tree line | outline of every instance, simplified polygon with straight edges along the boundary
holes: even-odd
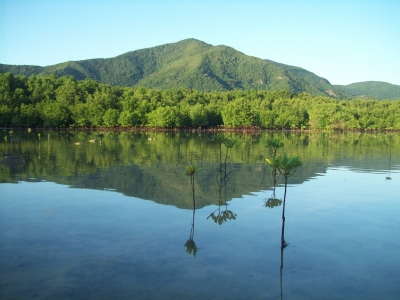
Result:
[[[328,130],[400,130],[400,100],[369,100],[365,99],[337,100],[329,97],[306,94],[294,94],[288,91],[267,91],[245,90],[202,92],[197,90],[182,88],[159,90],[140,87],[122,87],[103,84],[90,79],[77,80],[70,76],[57,77],[56,75],[26,77],[7,73],[0,73],[0,127],[118,127],[207,128],[221,126],[228,128],[256,127],[266,129],[305,129]]]

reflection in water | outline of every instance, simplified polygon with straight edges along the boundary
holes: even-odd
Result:
[[[296,171],[298,167],[302,165],[302,163],[299,156],[288,156],[285,151],[283,155],[278,157],[279,158],[267,159],[267,163],[272,167],[277,169],[280,175],[282,175],[284,179],[284,192],[282,212],[282,230],[281,247],[285,247],[289,244],[284,239],[285,215],[285,209],[287,190],[288,178],[292,176]]]
[[[189,238],[186,242],[184,246],[186,247],[186,252],[189,254],[193,254],[196,258],[196,256],[198,249],[195,243],[194,238],[194,231],[195,213],[195,204],[194,204],[193,209],[192,224]],[[193,196],[193,203],[196,203],[194,201],[194,194]]]
[[[391,143],[389,146],[389,161],[388,176],[387,175],[386,180],[391,180],[390,174],[391,168]]]
[[[277,173],[276,168],[273,168],[272,174],[273,184],[273,190],[272,194],[269,198],[264,201],[264,206],[272,209],[273,208],[279,206],[281,206],[282,202],[282,200],[278,199],[276,196],[276,187],[279,176],[278,171]]]
[[[281,248],[281,258],[280,263],[281,261],[280,266],[280,294],[282,300],[283,298],[283,268],[284,253],[284,249],[282,246]]]
[[[197,251],[198,249],[194,241],[194,232],[195,212],[196,208],[195,195],[195,178],[194,176],[196,171],[194,166],[190,165],[186,167],[186,173],[189,177],[190,175],[192,192],[193,207],[192,224],[189,238],[186,242],[184,246],[186,247],[186,252],[190,254],[193,254],[196,258]]]
[[[269,208],[273,208],[277,206],[281,206],[282,200],[276,198],[276,194],[275,194],[277,182],[279,178],[280,174],[279,174],[277,169],[275,165],[272,168],[272,174],[271,172],[273,183],[273,192],[270,198],[268,198],[263,205]],[[278,149],[283,148],[284,144],[280,139],[275,138],[271,138],[266,140],[266,147],[269,148],[269,149],[272,154],[273,160],[277,159],[276,158],[277,152]]]
[[[283,157],[279,157],[276,161],[277,161],[277,166],[279,173],[283,176],[285,180],[284,187],[284,194],[282,212],[282,220],[281,243],[281,255],[280,276],[281,298],[283,298],[282,285],[283,260],[283,254],[284,248],[289,245],[285,240],[284,236],[285,226],[285,209],[287,190],[288,178],[291,177],[302,164],[302,163],[298,156],[294,157],[289,157],[284,153]]]
[[[186,186],[180,178],[185,176],[182,170],[182,163],[188,164],[185,154],[189,155],[201,165],[202,173],[215,175],[215,165],[226,158],[224,143],[222,146],[222,153],[219,160],[215,146],[202,136],[193,136],[189,140],[181,133],[125,132],[109,132],[66,130],[34,130],[30,131],[14,131],[12,142],[7,130],[7,142],[4,136],[0,140],[0,161],[7,155],[16,155],[26,162],[19,167],[11,169],[0,163],[0,182],[4,183],[9,182],[26,181],[32,178],[78,187],[96,189],[113,188],[117,191],[126,195],[152,200],[159,203],[174,205],[183,208],[191,208],[191,200],[185,197]],[[265,166],[265,139],[269,137],[278,138],[284,142],[286,153],[298,153],[308,166],[299,170],[293,183],[301,183],[315,177],[316,174],[324,174],[329,166],[338,167],[345,166],[357,172],[366,172],[383,171],[388,177],[388,167],[389,145],[394,149],[400,149],[400,135],[348,133],[344,134],[304,133],[273,133],[267,132],[252,136],[251,142],[248,135],[230,133],[238,143],[229,150],[229,160],[234,166],[229,172],[229,184],[227,190],[228,199],[236,198],[264,188],[267,180],[269,186],[274,186],[268,170]],[[197,187],[200,191],[196,198],[197,208],[216,203],[217,197],[210,196],[211,176],[198,176]],[[391,151],[390,175],[399,172],[399,151]],[[134,169],[136,181],[126,180],[133,174],[126,174]],[[74,144],[80,142],[80,147]],[[96,140],[95,144],[89,141]]]
[[[228,210],[228,205],[226,197],[226,189],[229,178],[226,167],[227,166],[228,150],[233,147],[236,143],[236,141],[230,138],[225,137],[221,134],[213,136],[210,140],[219,148],[219,159],[220,157],[219,170],[216,176],[216,180],[219,190],[218,209],[211,213],[207,219],[211,218],[217,224],[221,225],[229,220],[235,220],[237,215],[230,210]],[[222,143],[226,146],[225,160],[222,163]],[[221,206],[225,205],[225,210],[221,212]],[[222,197],[222,190],[224,190],[224,197]]]
[[[272,196],[265,201],[264,206],[269,208],[273,208],[279,206],[281,206],[282,202],[282,200],[275,198],[275,197],[274,193]]]
[[[25,162],[23,159],[18,156],[14,155],[7,155],[1,162],[2,164],[11,168],[19,167],[20,166],[24,164]]]
[[[15,168],[21,166],[25,163],[24,159],[23,159],[17,155],[13,154],[13,143],[19,143],[21,142],[21,138],[14,137],[13,134],[13,130],[9,131],[9,135],[4,136],[4,141],[7,145],[8,143],[8,137],[10,137],[10,152],[7,151],[4,158],[2,159],[1,163],[6,166],[11,168]]]
[[[23,138],[21,143],[0,143],[0,153],[13,153],[26,161],[22,166],[12,169],[0,163],[1,182],[36,180],[54,181],[63,184],[41,183],[0,184],[1,220],[0,298],[96,299],[101,298],[169,299],[199,298],[240,299],[276,299],[284,296],[289,299],[325,299],[327,294],[335,298],[398,299],[397,241],[392,235],[399,230],[396,213],[398,209],[398,151],[391,151],[392,181],[382,182],[388,171],[389,147],[363,140],[363,147],[351,147],[352,143],[331,143],[330,147],[317,146],[314,138],[308,139],[306,145],[301,138],[289,142],[284,136],[287,153],[299,153],[305,165],[290,179],[290,183],[302,183],[302,187],[290,189],[300,200],[292,203],[289,191],[290,206],[296,213],[290,216],[290,232],[303,247],[280,248],[280,263],[278,249],[281,211],[276,209],[267,211],[272,218],[265,218],[264,198],[283,198],[283,188],[264,192],[266,185],[272,187],[271,171],[265,164],[265,146],[260,141],[251,145],[242,140],[237,147],[230,149],[228,165],[219,165],[216,148],[209,149],[205,139],[194,137],[187,141],[188,148],[177,135],[161,135],[150,141],[147,135],[123,135],[117,140],[110,134],[105,136],[103,144],[87,142],[95,136],[68,133],[63,136],[51,133],[49,155],[46,137],[41,141],[42,147],[38,152],[38,137]],[[219,200],[222,212],[227,201],[240,209],[240,218],[217,229],[207,218]],[[196,194],[189,195],[189,181],[183,168],[190,163],[183,158],[186,152],[202,169],[195,172]],[[377,174],[360,173],[358,168],[386,170]],[[199,241],[199,228],[206,239],[206,248]],[[371,200],[379,197],[385,198],[386,206]],[[344,193],[354,195],[350,207]],[[328,166],[349,166],[338,171]],[[325,193],[324,204],[320,200],[321,190]],[[116,192],[120,192],[140,198],[125,197]],[[198,243],[194,241],[195,221]],[[343,184],[343,180],[349,180],[357,184]],[[201,249],[200,258],[191,259]],[[117,193],[104,192],[104,186]],[[264,191],[248,197],[249,192]],[[353,205],[364,209],[354,212]],[[76,141],[82,141],[83,145],[75,146]],[[399,149],[397,141],[391,148]],[[378,151],[386,148],[385,155]],[[217,185],[214,178],[218,170]],[[187,226],[191,233],[187,239]],[[379,257],[379,268],[375,267]],[[68,189],[65,185],[77,187]]]
[[[277,182],[280,176],[283,176],[284,180],[284,192],[282,211],[281,243],[280,277],[280,295],[283,300],[283,282],[283,262],[284,250],[289,244],[285,240],[284,233],[285,235],[285,209],[287,190],[288,178],[292,176],[296,171],[296,169],[302,165],[299,156],[287,156],[286,152],[278,157],[277,156],[277,149],[281,148],[285,145],[278,139],[268,139],[266,142],[266,146],[271,150],[272,154],[272,159],[266,159],[268,164],[272,169],[273,189],[273,193],[271,197],[265,202],[265,206],[271,208],[276,206],[281,205],[282,201],[276,198],[275,190]]]
[[[211,217],[212,220],[216,223],[220,225],[221,225],[229,220],[235,220],[237,215],[230,210],[228,210],[228,205],[226,197],[226,186],[229,179],[229,178],[225,171],[221,170],[220,170],[217,175],[217,183],[219,187],[219,191],[218,208],[213,212],[210,215],[207,219]],[[221,210],[221,206],[225,206],[225,210]],[[223,189],[223,194],[222,192]]]

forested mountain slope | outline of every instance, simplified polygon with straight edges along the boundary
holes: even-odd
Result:
[[[112,85],[127,86],[143,86],[149,88],[163,89],[178,88],[191,88],[203,91],[221,91],[238,89],[275,90],[289,90],[293,93],[307,92],[313,95],[328,95],[337,98],[347,97],[340,88],[332,85],[325,79],[303,69],[249,56],[226,46],[215,46],[193,39],[187,39],[180,42],[129,52],[113,58],[76,61],[71,61],[45,67],[33,66],[24,66],[0,65],[0,72],[10,72],[16,75],[47,75],[53,73],[58,76],[71,75],[78,79],[88,78]]]
[[[400,86],[384,82],[372,81],[365,82],[361,82],[343,86],[339,86],[344,92],[352,96],[361,98],[376,99],[392,99],[390,100],[400,99]]]
[[[329,81],[301,68],[287,65],[246,55],[232,48],[225,46],[214,46],[195,39],[188,39],[178,42],[129,52],[112,58],[75,61],[70,61],[46,67],[19,65],[10,65],[0,64],[0,72],[10,72],[14,74],[23,76],[56,74],[58,76],[71,75],[80,80],[87,78],[115,86],[145,87],[155,89],[188,88],[203,91],[225,91],[239,89],[249,90],[249,89],[274,91],[279,90],[288,90],[292,93],[296,94],[304,92],[317,96],[328,96],[339,99],[355,97],[362,97],[378,99],[400,99],[400,86],[379,82],[369,82],[357,83],[345,86],[331,85]]]

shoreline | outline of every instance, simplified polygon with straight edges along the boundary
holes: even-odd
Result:
[[[382,130],[360,129],[334,130],[298,129],[264,129],[257,127],[245,127],[227,128],[223,127],[199,128],[193,128],[189,127],[183,128],[144,127],[15,127],[9,126],[11,127],[0,127],[0,130],[4,131],[8,130],[17,131],[40,131],[47,130],[54,131],[58,130],[63,131],[97,131],[128,132],[182,132],[186,133],[190,132],[195,133],[222,133],[226,132],[256,134],[256,133],[271,132],[316,132],[339,133],[357,132],[358,133],[400,133],[400,130],[388,129]]]

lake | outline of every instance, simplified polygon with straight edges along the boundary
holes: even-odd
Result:
[[[224,133],[237,142],[230,150],[211,142],[212,135],[204,132],[112,132],[63,130],[55,131],[2,131],[0,151],[3,155],[0,167],[0,299],[400,299],[400,135],[396,133],[368,133],[263,132],[256,134]],[[277,154],[299,155],[303,164],[288,180],[285,214],[285,239],[289,246],[281,250],[282,202],[285,182],[280,178],[274,192],[274,182],[266,158],[273,157],[264,143],[268,138],[279,138],[285,145]],[[185,168],[194,165],[194,192]]]

